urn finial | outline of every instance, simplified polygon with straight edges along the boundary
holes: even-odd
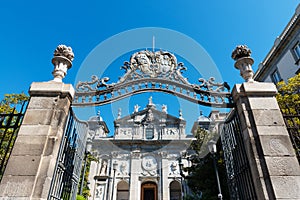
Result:
[[[234,50],[231,55],[232,59],[236,61],[234,65],[235,67],[236,68],[240,70],[240,74],[244,79],[247,82],[254,82],[253,78],[254,72],[253,74],[252,66],[254,62],[253,58],[251,56],[251,50],[245,45],[238,45]]]
[[[74,54],[71,47],[67,47],[66,45],[58,45],[54,52],[54,56],[52,60],[53,66],[54,64],[54,69],[52,73],[54,77],[53,81],[60,82],[62,82],[62,80],[65,76],[67,74],[67,70],[71,68],[72,66],[72,62],[74,58]]]

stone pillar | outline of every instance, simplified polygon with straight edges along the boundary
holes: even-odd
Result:
[[[129,197],[130,200],[136,200],[140,198],[141,192],[140,194],[141,186],[139,181],[140,169],[141,162],[140,159],[141,155],[139,150],[136,150],[132,152],[131,157],[130,176],[130,180]]]
[[[70,105],[74,95],[73,85],[65,84],[60,81],[66,73],[65,67],[70,68],[72,62],[63,56],[58,56],[60,61],[56,61],[57,53],[52,61],[58,66],[53,74],[55,80],[48,82],[32,83],[29,91],[30,97],[30,101],[26,112],[17,138],[2,180],[0,186],[0,199],[18,199],[22,200],[33,199],[47,199],[54,170],[58,153],[68,114]],[[61,49],[66,46],[60,45]],[[63,70],[61,74],[60,68]]]
[[[167,158],[167,152],[162,152],[162,157],[161,161],[162,165],[162,174],[160,178],[162,179],[162,188],[161,188],[163,193],[162,196],[162,200],[169,200],[170,197],[169,192],[169,183],[168,179],[169,175],[169,162]]]
[[[237,59],[236,66],[238,68],[237,63],[247,68],[241,74],[247,82],[241,84],[237,84],[233,89],[232,94],[241,123],[243,138],[254,182],[255,189],[257,194],[257,198],[261,200],[268,199],[300,199],[300,170],[284,121],[279,107],[275,97],[277,91],[276,86],[272,83],[262,83],[253,81],[251,74],[251,65],[249,66],[250,54],[246,58],[240,55]],[[247,61],[243,63],[243,58]]]

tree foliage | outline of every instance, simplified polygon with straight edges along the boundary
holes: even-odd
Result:
[[[280,108],[285,119],[286,126],[288,127],[289,132],[298,160],[299,164],[300,162],[300,108],[300,72],[299,74],[289,79],[287,83],[283,81],[279,82],[277,85],[278,89],[278,93],[276,97]]]
[[[281,109],[284,114],[299,114],[300,106],[300,72],[299,74],[289,79],[287,83],[283,81],[281,81],[277,84],[278,88],[278,94],[277,94],[276,98]]]
[[[213,165],[213,160],[211,156],[208,151],[207,143],[211,140],[217,141],[218,137],[218,133],[209,132],[199,127],[195,136],[196,140],[191,143],[191,149],[197,153],[191,157],[192,167],[186,167],[184,170],[188,172],[189,174],[187,178],[188,185],[193,194],[185,199],[194,199],[213,200],[217,199],[218,191],[215,171]],[[222,157],[222,151],[218,151],[216,159],[217,159],[217,166],[220,178],[222,192],[224,199],[229,199],[228,189],[226,179],[226,172],[225,165],[224,161]],[[217,145],[219,150],[221,149],[221,145],[219,142]],[[201,194],[201,198],[200,199],[199,194]]]
[[[0,113],[10,113],[19,106],[23,104],[23,102],[27,101],[30,98],[24,93],[20,93],[22,94],[5,94],[3,99],[1,100],[0,105]],[[16,110],[15,112],[17,112]]]
[[[82,199],[87,199],[91,196],[90,191],[88,180],[90,169],[91,162],[94,161],[98,162],[98,159],[94,156],[91,154],[87,154],[86,157],[86,161],[85,159],[86,164],[86,168],[84,171],[84,162],[83,164],[81,174],[84,174],[82,175],[81,176],[80,181],[78,186],[79,188],[78,192],[82,189],[79,187],[83,186],[82,190],[82,194],[81,195],[77,195],[77,198]],[[81,184],[82,182],[83,180],[83,185]]]

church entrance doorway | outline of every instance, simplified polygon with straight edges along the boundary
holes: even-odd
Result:
[[[145,182],[147,183],[143,183],[141,187],[141,200],[157,200],[157,187],[156,183],[150,182]]]

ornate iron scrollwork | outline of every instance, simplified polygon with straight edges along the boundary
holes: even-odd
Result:
[[[98,90],[100,89],[98,88],[103,88],[103,87],[107,88],[115,86],[114,85],[114,83],[110,84],[105,83],[108,82],[110,79],[107,77],[103,77],[105,78],[99,79],[96,75],[92,75],[91,79],[92,79],[91,81],[81,82],[80,80],[76,86],[76,91],[81,92],[87,92],[89,91],[94,92]],[[92,86],[95,85],[94,87]]]
[[[121,68],[125,70],[125,74],[121,77],[117,83],[108,84],[109,78],[105,77],[101,79],[94,75],[91,77],[91,81],[82,82],[80,81],[76,86],[76,92],[73,106],[102,105],[111,102],[136,94],[149,91],[156,92],[162,92],[169,93],[196,103],[209,106],[222,107],[232,107],[233,105],[229,91],[230,89],[229,85],[226,82],[217,84],[212,76],[208,81],[202,78],[199,79],[200,84],[190,84],[186,78],[182,76],[182,71],[187,70],[187,69],[182,62],[177,63],[176,56],[166,51],[160,51],[154,52],[145,50],[134,53],[131,57],[130,62],[126,61]],[[225,87],[228,91],[225,93]]]

